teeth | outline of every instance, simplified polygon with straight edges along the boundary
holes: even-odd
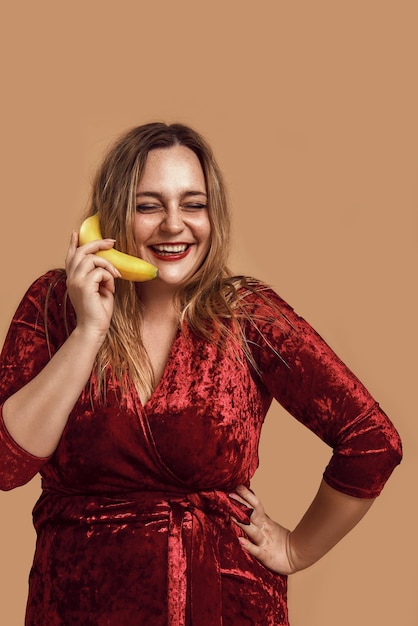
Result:
[[[175,245],[165,244],[161,244],[159,245],[154,245],[153,248],[158,251],[161,252],[176,253],[180,253],[184,252],[187,248],[187,244],[179,244]]]

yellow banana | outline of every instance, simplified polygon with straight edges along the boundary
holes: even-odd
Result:
[[[158,269],[153,265],[140,258],[127,254],[113,248],[108,250],[99,250],[96,254],[110,261],[121,274],[123,279],[140,282],[154,279],[158,274]],[[83,245],[92,241],[103,239],[100,229],[99,218],[97,213],[85,219],[80,228],[79,235],[79,244]]]

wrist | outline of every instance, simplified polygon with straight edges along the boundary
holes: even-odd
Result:
[[[103,330],[94,328],[81,324],[77,324],[71,335],[75,341],[80,342],[80,343],[84,350],[86,347],[90,346],[97,351],[103,343],[107,335],[107,330]]]
[[[286,542],[286,546],[287,556],[291,572],[291,573],[295,573],[309,567],[315,563],[318,558],[313,557],[313,555],[307,555],[308,550],[304,550],[302,546],[298,545],[298,539],[297,534],[293,531],[289,531]]]
[[[293,533],[289,531],[286,538],[286,549],[288,564],[289,562],[290,573],[295,573],[303,568],[297,566],[297,558],[295,553],[294,540]]]

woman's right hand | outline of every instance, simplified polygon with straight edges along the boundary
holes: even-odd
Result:
[[[67,276],[67,285],[69,296],[76,313],[78,329],[91,333],[96,333],[99,338],[103,340],[109,328],[113,310],[115,286],[115,278],[120,278],[120,273],[109,261],[95,254],[98,250],[106,250],[112,248],[114,241],[110,239],[99,240],[78,246],[78,234],[73,231],[66,258],[65,265]]]
[[[110,249],[114,244],[113,240],[100,240],[91,242],[82,246],[78,246],[78,234],[73,232],[66,258],[67,283],[68,293],[77,315],[77,326],[42,369],[22,387],[5,401],[3,408],[3,418],[7,429],[14,440],[23,448],[35,456],[45,458],[51,455],[58,445],[69,416],[91,375],[98,349],[105,339],[110,323],[113,311],[115,279],[120,276],[118,270],[108,261],[94,254],[99,250]],[[33,364],[29,363],[29,372]]]

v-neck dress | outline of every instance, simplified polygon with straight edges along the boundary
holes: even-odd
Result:
[[[110,375],[105,403],[96,398],[94,380],[88,384],[76,403],[53,456],[38,459],[20,447],[9,435],[0,413],[0,482],[3,489],[12,489],[30,480],[39,471],[42,477],[42,493],[32,512],[37,540],[30,580],[25,626],[187,626],[287,626],[286,577],[272,572],[243,550],[238,540],[241,531],[231,520],[231,515],[248,524],[251,512],[228,496],[241,483],[249,486],[258,464],[258,446],[262,425],[273,398],[333,449],[323,477],[330,486],[355,497],[375,498],[401,457],[401,444],[394,426],[373,398],[309,324],[273,291],[260,284],[259,293],[242,292],[246,315],[242,325],[254,362],[238,353],[233,342],[225,350],[195,335],[186,324],[177,332],[164,373],[150,400],[143,406],[133,388],[123,392]],[[41,370],[75,325],[74,311],[65,297],[65,275],[53,270],[36,280],[23,298],[6,337],[0,361],[0,405]]]

